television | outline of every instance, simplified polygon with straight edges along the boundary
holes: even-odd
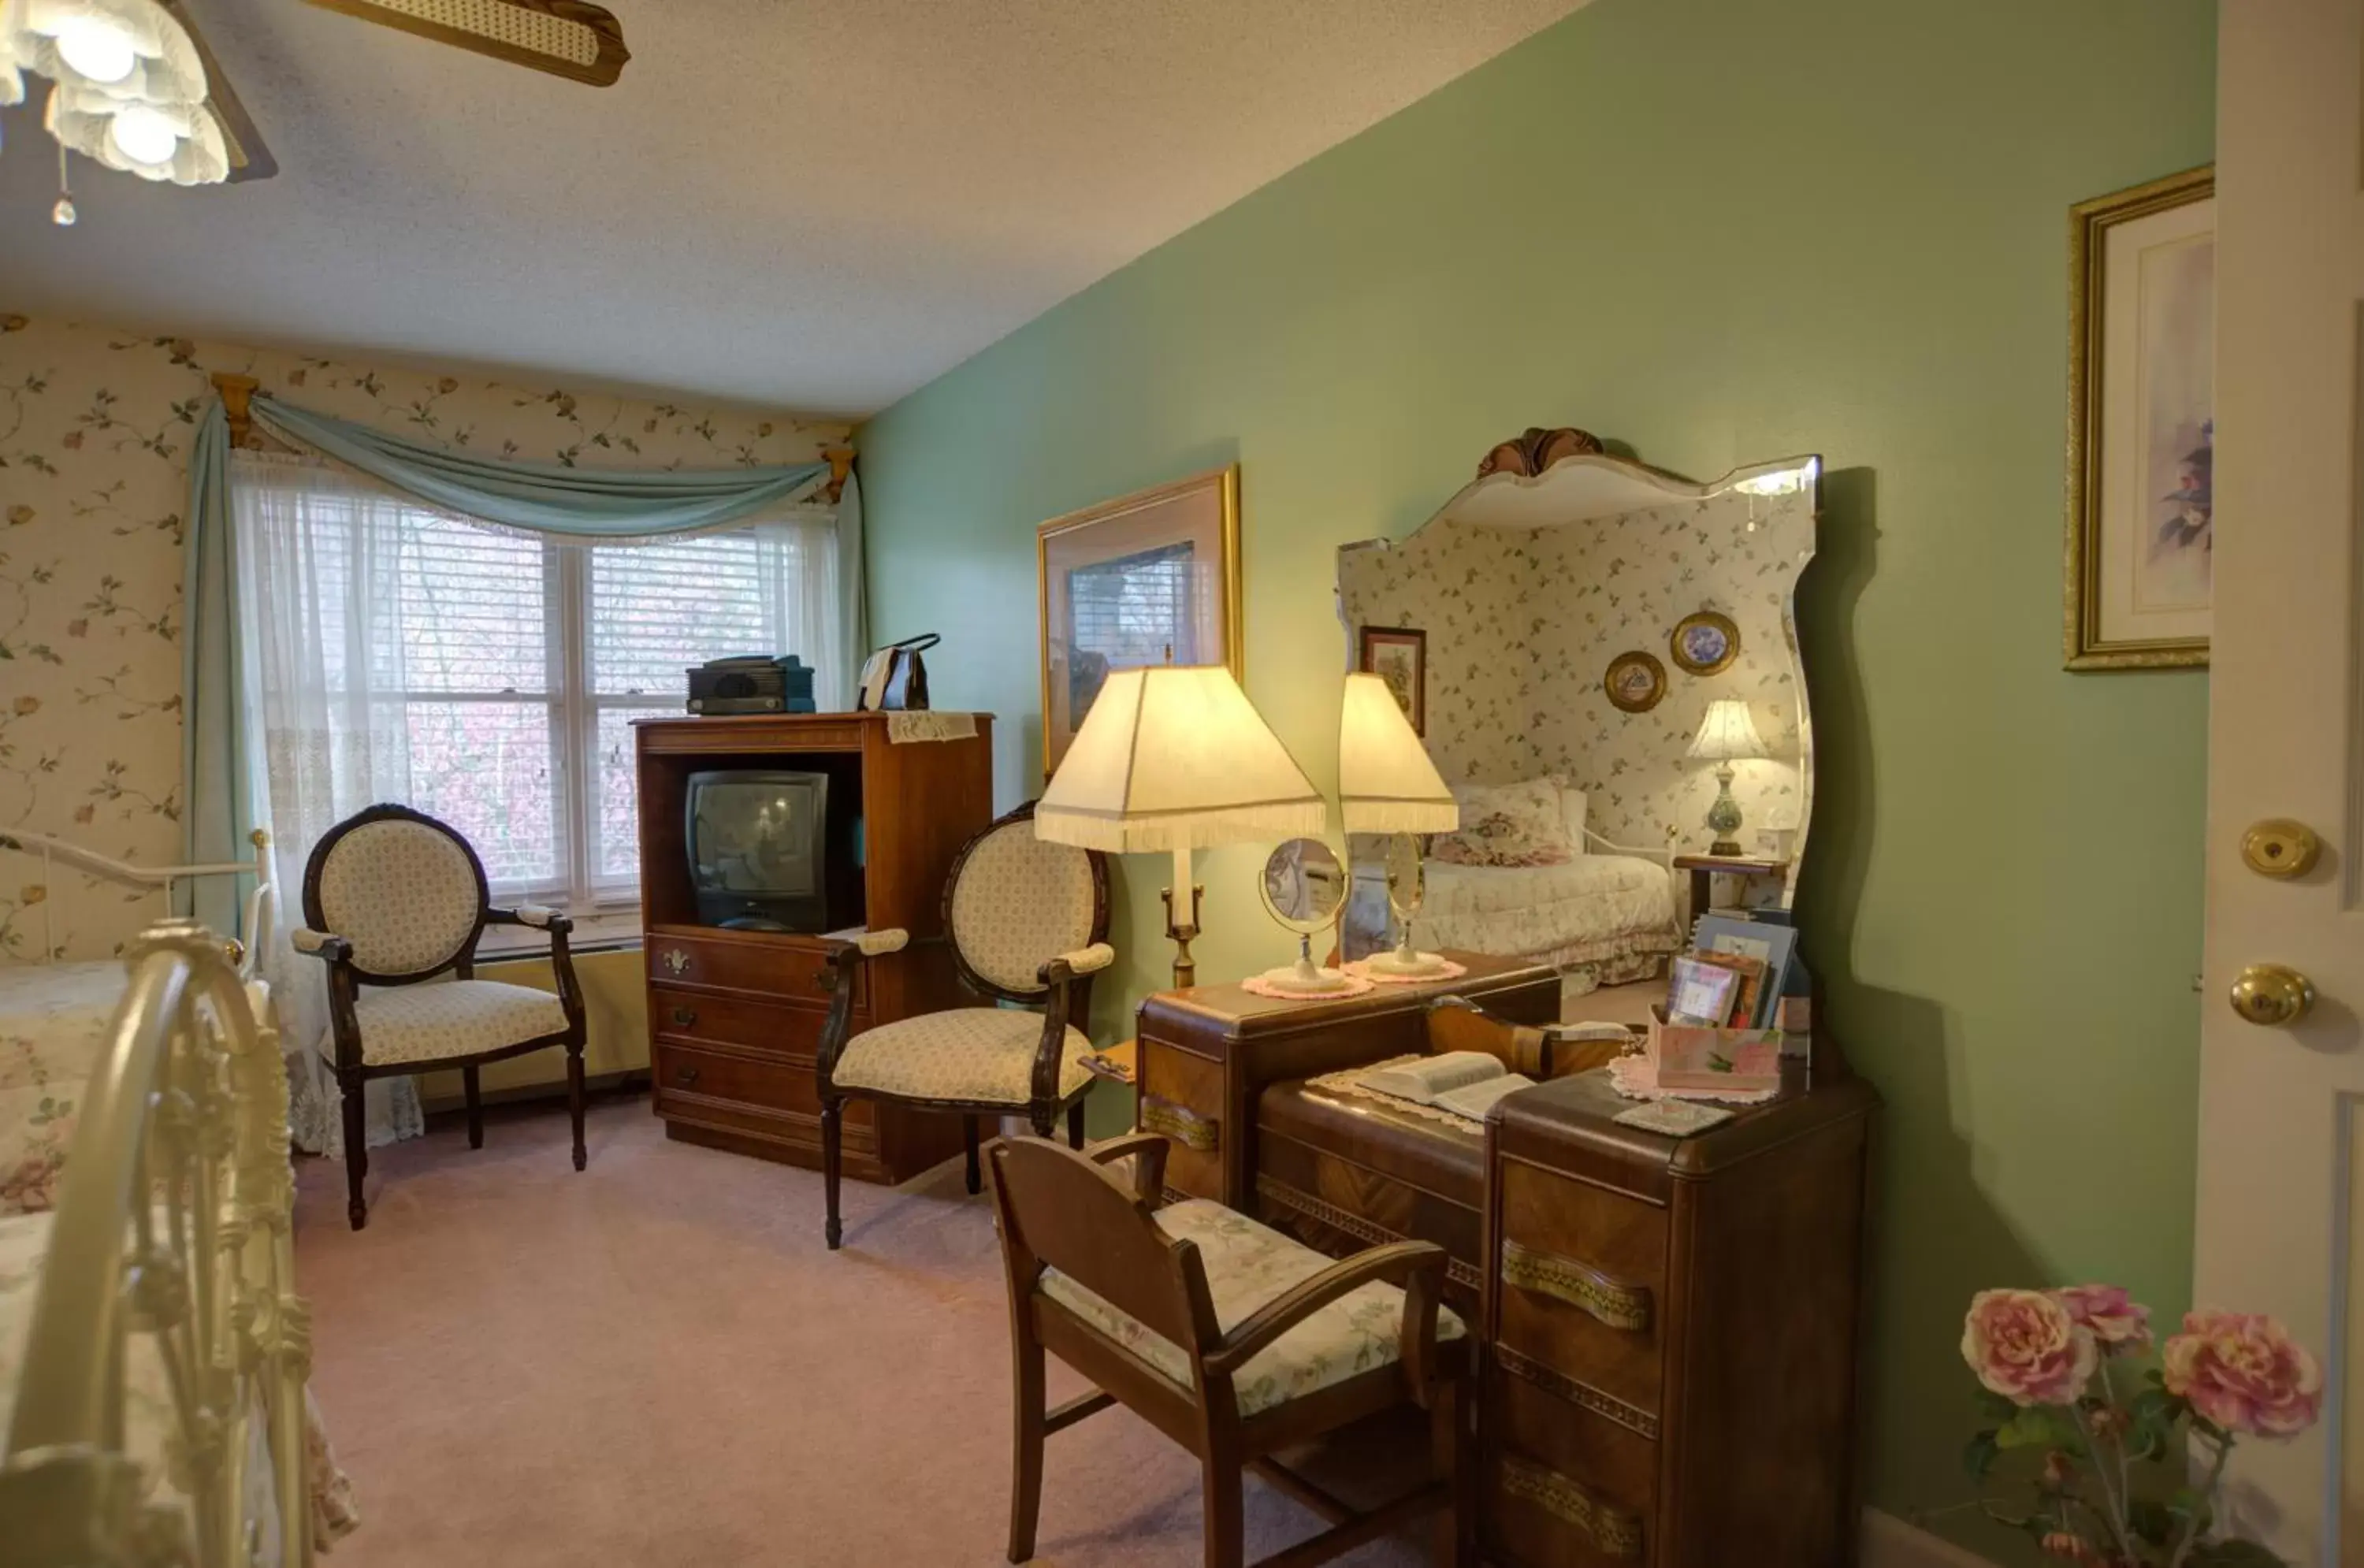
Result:
[[[728,769],[694,773],[686,779],[686,844],[699,922],[730,929],[816,933],[861,923],[860,822],[850,801],[832,811],[830,775],[824,773]]]

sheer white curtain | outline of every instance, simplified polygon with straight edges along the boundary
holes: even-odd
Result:
[[[247,669],[243,672],[253,754],[247,758],[256,819],[273,830],[274,876],[286,907],[262,965],[280,1007],[291,1091],[290,1127],[298,1147],[334,1155],[343,1152],[340,1094],[321,1054],[329,1017],[323,964],[292,950],[286,934],[304,922],[299,894],[311,847],[338,821],[374,803],[411,799],[406,648],[390,623],[388,581],[402,543],[405,505],[367,480],[325,464],[240,450],[233,454],[231,485]],[[367,1141],[374,1146],[424,1130],[415,1078],[375,1079],[367,1086]]]

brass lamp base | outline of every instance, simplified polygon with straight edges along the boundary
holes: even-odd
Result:
[[[1161,895],[1166,912],[1165,936],[1176,945],[1172,972],[1174,988],[1186,989],[1195,985],[1195,963],[1190,951],[1190,943],[1201,934],[1198,920],[1199,903],[1204,885],[1193,884],[1189,889],[1188,920],[1177,922],[1175,912],[1176,890],[1170,886],[1163,890]]]

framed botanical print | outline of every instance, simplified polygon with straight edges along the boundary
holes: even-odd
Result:
[[[2071,352],[2067,439],[2068,470],[2065,558],[2064,666],[2071,671],[2202,665],[2208,662],[2213,569],[2213,372],[2214,251],[2213,167],[2205,167],[2078,205],[2071,212]]]
[[[1038,596],[1045,778],[1054,773],[1111,671],[1170,662],[1179,665],[1222,663],[1243,681],[1238,468],[1233,465],[1056,517],[1038,527]]]
[[[1426,637],[1423,629],[1364,626],[1358,632],[1357,662],[1360,672],[1378,674],[1416,733],[1425,736],[1425,686]]]

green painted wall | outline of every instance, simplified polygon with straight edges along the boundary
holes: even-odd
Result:
[[[1818,450],[1829,464],[1822,553],[1800,596],[1822,756],[1812,850],[1800,905],[1837,1034],[1890,1099],[1879,1162],[1867,1478],[1872,1502],[1910,1512],[1961,1498],[1956,1459],[1972,1408],[1955,1348],[1965,1297],[1984,1284],[2114,1278],[2173,1312],[2187,1294],[2195,1101],[2205,684],[2197,673],[2071,676],[2059,670],[2065,212],[2074,201],[2205,161],[2213,155],[2213,6],[2208,0],[1601,0],[1575,17],[1237,204],[1047,314],[873,420],[862,436],[874,623],[881,637],[942,631],[931,669],[939,706],[998,711],[999,796],[1011,803],[1040,787],[1033,524],[1064,510],[1235,459],[1243,464],[1248,690],[1319,783],[1331,778],[1343,642],[1331,592],[1336,544],[1416,528],[1495,440],[1529,424],[1578,423],[1693,477],[1780,454]],[[1211,903],[1201,972],[1233,974],[1279,959],[1287,945],[1253,900],[1247,851],[1201,855]],[[1095,1022],[1110,1039],[1165,963],[1155,906],[1162,860],[1121,867],[1121,976]]]

